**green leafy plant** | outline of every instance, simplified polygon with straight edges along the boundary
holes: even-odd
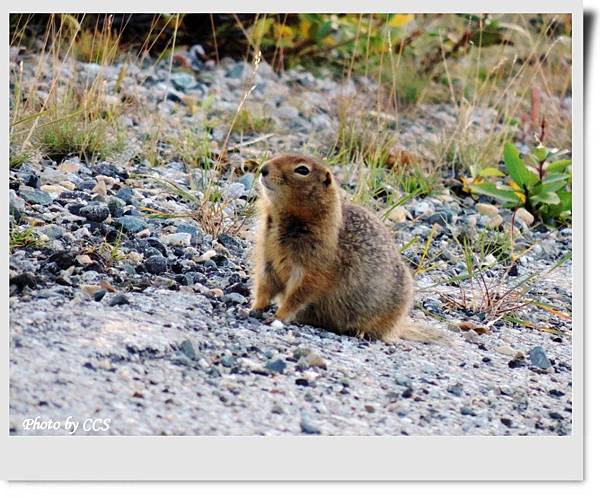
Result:
[[[471,192],[489,196],[499,200],[508,208],[514,208],[523,207],[545,222],[550,223],[557,219],[566,220],[571,216],[572,196],[571,190],[572,178],[571,159],[558,159],[568,152],[555,149],[550,149],[541,144],[527,157],[528,163],[520,157],[518,150],[512,143],[506,143],[504,149],[503,159],[508,173],[508,183],[493,183],[488,179],[506,177],[504,173],[497,168],[492,167],[486,168],[479,173],[479,177],[484,180],[471,182],[469,188]]]

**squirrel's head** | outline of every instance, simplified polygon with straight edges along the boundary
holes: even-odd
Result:
[[[306,156],[293,154],[282,154],[271,159],[263,165],[260,171],[263,194],[273,205],[292,211],[306,211],[321,210],[331,205],[337,200],[337,186],[330,170],[320,161]]]

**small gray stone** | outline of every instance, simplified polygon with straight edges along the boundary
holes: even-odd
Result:
[[[312,353],[312,348],[308,347],[301,346],[294,349],[293,353],[293,357],[297,360],[298,360]]]
[[[109,209],[106,205],[99,203],[91,203],[86,206],[82,207],[79,211],[79,215],[85,217],[89,221],[93,222],[100,223],[107,219],[110,213]]]
[[[63,227],[53,224],[43,226],[38,229],[39,232],[47,236],[49,239],[54,240],[62,238],[65,234],[65,230]]]
[[[96,302],[100,302],[107,293],[107,290],[105,289],[101,289],[99,290],[93,294],[93,298]]]
[[[401,386],[407,387],[411,387],[412,383],[410,379],[406,376],[401,374],[397,374],[394,379],[395,383]]]
[[[229,183],[224,186],[222,192],[224,199],[232,200],[237,199],[244,195],[247,189],[245,185],[241,183],[237,182],[232,182],[234,183]]]
[[[242,78],[245,72],[249,71],[248,65],[244,60],[235,64],[231,67],[227,73],[226,77],[233,79],[238,79]]]
[[[304,358],[308,364],[308,365],[312,367],[316,367],[324,369],[327,369],[327,364],[325,360],[324,360],[322,356],[315,352],[311,352]]]
[[[146,259],[145,264],[146,270],[150,273],[156,275],[166,272],[167,268],[167,259],[160,255],[153,255]]]
[[[462,396],[463,392],[463,388],[462,384],[458,383],[457,383],[447,388],[448,392],[456,396]]]
[[[184,339],[179,346],[179,349],[190,359],[194,361],[198,360],[199,356],[199,348],[197,342],[189,339]]]
[[[141,218],[137,216],[129,215],[125,215],[114,220],[115,225],[123,230],[128,233],[137,233],[141,231],[147,227],[147,223]]]
[[[301,419],[300,424],[301,431],[306,434],[314,435],[321,434],[321,430],[315,425],[305,416],[304,415]]]
[[[247,173],[238,179],[238,182],[243,185],[244,185],[246,191],[252,190],[251,189],[255,181],[255,176],[251,174]]]
[[[20,192],[22,198],[27,202],[34,204],[45,206],[52,204],[52,197],[46,192],[39,190],[26,190],[22,189]]]
[[[299,112],[297,108],[290,105],[285,105],[277,108],[276,113],[277,117],[287,120],[291,120],[295,119],[299,117]]]
[[[201,236],[201,232],[199,228],[193,227],[195,226],[184,224],[182,224],[177,227],[177,233],[185,233],[189,234],[194,238]]]
[[[279,373],[283,373],[287,365],[285,361],[281,359],[275,359],[268,361],[265,365],[266,369],[273,372]]]
[[[533,366],[543,370],[548,369],[552,366],[546,355],[544,350],[541,346],[537,346],[529,351],[529,358]]]
[[[10,213],[14,215],[15,213],[19,213],[25,209],[25,204],[24,200],[19,197],[12,188],[9,192],[9,201]]]
[[[120,305],[129,304],[129,301],[127,297],[124,293],[118,293],[109,301],[109,306],[115,306]]]
[[[226,368],[230,368],[234,367],[236,362],[234,357],[231,355],[226,355],[220,358],[220,364]]]
[[[197,80],[193,76],[188,73],[179,72],[171,74],[171,81],[177,89],[182,91],[186,91],[193,88],[197,85]]]
[[[165,235],[161,238],[162,242],[168,245],[176,247],[186,247],[190,245],[192,236],[190,233],[184,232],[178,232],[171,234]]]
[[[247,302],[246,298],[240,294],[235,292],[230,293],[226,294],[225,293],[224,300],[227,303],[239,304],[243,304]]]
[[[122,200],[127,204],[132,204],[134,196],[134,193],[132,189],[128,187],[124,187],[119,190],[115,196]]]
[[[107,205],[109,210],[112,217],[115,218],[123,216],[123,209],[126,205],[126,202],[120,198],[115,196],[111,196],[108,200]]]

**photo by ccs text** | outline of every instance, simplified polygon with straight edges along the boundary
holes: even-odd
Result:
[[[48,418],[43,418],[38,416],[34,418],[27,418],[22,421],[22,426],[25,431],[47,431],[62,432],[66,431],[70,434],[74,434],[78,431],[88,433],[92,432],[101,433],[108,431],[110,427],[111,418],[87,418],[83,420],[76,420],[70,415],[63,420]]]

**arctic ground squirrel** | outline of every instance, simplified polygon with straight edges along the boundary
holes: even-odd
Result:
[[[259,312],[269,307],[274,300],[279,305],[275,318],[287,322],[295,322],[317,326],[337,333],[392,342],[403,339],[437,343],[443,336],[437,329],[409,320],[408,315],[413,305],[414,287],[411,272],[401,260],[398,249],[385,225],[369,210],[346,200],[332,173],[321,161],[301,155],[285,154],[274,157],[263,165],[260,171],[262,194],[258,202],[259,222],[253,262],[253,312]]]

